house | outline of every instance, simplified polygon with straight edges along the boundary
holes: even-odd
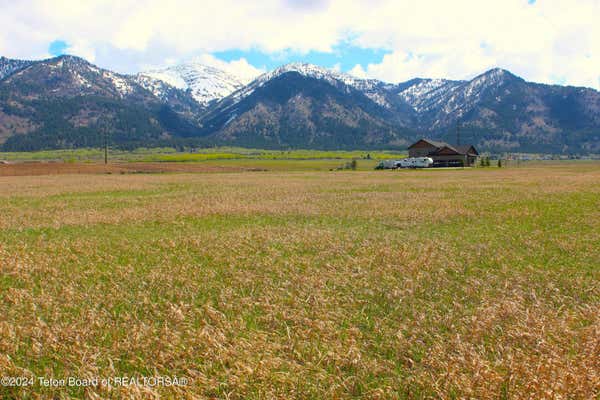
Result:
[[[421,139],[408,147],[409,157],[428,157],[432,158],[434,162],[433,167],[473,166],[479,154],[473,145],[453,145],[443,142],[435,141],[428,139]]]

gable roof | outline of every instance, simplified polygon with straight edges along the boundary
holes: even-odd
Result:
[[[430,153],[430,155],[458,155],[462,154],[461,152],[454,147],[447,144],[443,146]]]
[[[433,146],[439,148],[448,145],[447,143],[439,141],[430,140],[430,139],[423,138],[414,143],[410,146],[407,148],[409,149],[413,147],[418,144],[418,143],[423,142],[427,143]]]
[[[458,145],[454,146],[449,144],[445,142],[430,140],[431,139],[422,138],[407,148],[410,149],[417,145],[419,143],[424,142],[433,146],[437,148],[429,154],[431,155],[435,155],[440,153],[443,149],[447,149],[446,154],[450,151],[452,153],[462,155],[468,155],[475,156],[479,155],[479,154],[473,145]]]
[[[474,155],[479,155],[479,154],[475,148],[471,145],[457,145],[459,146],[454,146],[461,154]]]

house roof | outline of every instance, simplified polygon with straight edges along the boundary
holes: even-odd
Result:
[[[458,146],[454,146],[461,154],[476,155],[478,155],[479,154],[475,148],[471,145],[456,145]]]
[[[423,138],[414,143],[407,148],[409,149],[416,145],[417,143],[421,142],[425,142],[437,148],[429,155],[434,155],[439,153],[443,149],[448,149],[453,152],[460,155],[469,155],[476,156],[479,154],[475,148],[471,145],[458,145],[454,146],[444,142],[427,139]]]
[[[431,145],[439,148],[445,146],[449,145],[448,144],[444,142],[431,140],[430,139],[422,138],[408,147],[409,149],[416,145],[417,144],[422,141],[427,143]]]
[[[455,147],[447,144],[431,152],[430,155],[463,155],[466,153],[463,153]]]

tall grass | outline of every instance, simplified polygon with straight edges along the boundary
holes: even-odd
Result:
[[[242,399],[283,398],[359,398],[426,399],[433,398],[522,399],[596,399],[600,390],[600,164],[568,164],[516,169],[504,168],[443,171],[326,171],[148,175],[74,175],[0,178],[0,376],[90,377],[174,375],[190,379],[187,386],[169,387],[0,387],[0,398],[219,398]]]

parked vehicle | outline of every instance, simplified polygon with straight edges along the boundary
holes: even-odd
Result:
[[[432,166],[434,162],[431,158],[427,157],[415,157],[411,158],[406,158],[398,160],[384,160],[379,163],[374,169],[386,169],[409,168],[427,168]]]
[[[400,161],[394,160],[383,160],[374,168],[377,169],[394,169],[398,168],[398,162]]]
[[[426,157],[414,157],[410,158],[407,158],[399,160],[396,167],[403,168],[427,168],[432,166],[434,162],[432,158]]]

